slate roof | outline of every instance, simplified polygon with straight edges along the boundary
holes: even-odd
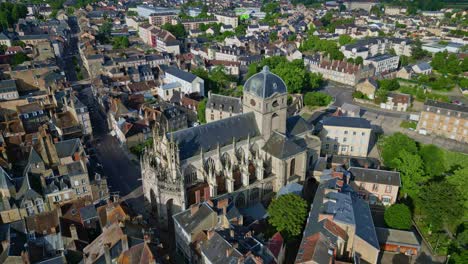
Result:
[[[17,91],[17,88],[15,80],[1,80],[0,83],[0,92],[10,92]]]
[[[250,112],[223,119],[195,127],[193,127],[166,134],[167,139],[173,138],[178,145],[180,152],[180,159],[183,160],[199,154],[201,150],[205,151],[214,150],[218,145],[224,146],[232,143],[234,138],[238,141],[240,140],[247,139],[248,136],[253,137],[258,136],[259,132],[255,118],[254,113]]]
[[[233,113],[241,113],[242,111],[242,103],[240,98],[233,97],[215,94],[211,94],[209,97],[206,105],[210,108],[218,109],[222,109],[224,111],[229,111],[231,108]]]
[[[420,243],[415,235],[412,231],[396,230],[397,229],[381,228],[377,227],[376,230],[377,237],[380,244],[392,244],[402,246],[407,246],[416,247],[419,251],[420,245]]]
[[[299,153],[306,151],[305,147],[298,144],[294,139],[286,137],[286,136],[274,131],[268,140],[263,147],[263,150],[275,157],[279,159],[286,159]]]
[[[190,83],[194,81],[197,77],[197,76],[189,72],[184,71],[175,67],[169,67],[164,71],[168,74],[170,74],[178,78]]]
[[[456,111],[461,113],[463,117],[467,118],[468,116],[468,107],[466,106],[462,106],[454,104],[436,101],[431,100],[427,100],[425,103],[424,108],[425,111],[434,112],[432,113],[437,113],[437,110],[440,110],[440,114],[445,115],[447,115],[447,112],[452,111]]]
[[[184,210],[186,211],[180,213],[173,216],[174,220],[184,229],[184,231],[190,234],[196,229],[203,220],[211,216],[213,219],[217,219],[217,215],[215,211],[209,206],[204,203],[199,206],[197,212],[192,215],[191,214],[191,210]]]
[[[420,63],[419,63],[413,66],[413,70],[416,67],[421,71],[431,70],[432,68],[428,62],[422,62]]]
[[[303,133],[308,132],[313,130],[313,125],[312,125],[305,121],[301,116],[297,115],[295,116],[289,117],[286,122],[286,133],[288,136],[299,135]]]
[[[354,212],[354,216],[356,220],[356,235],[368,243],[376,249],[380,249],[378,240],[372,217],[368,203],[361,199],[356,196],[352,196],[352,207]]]
[[[270,72],[269,67],[265,65],[262,71],[250,77],[246,82],[244,86],[244,92],[252,94],[261,98],[268,98],[277,93],[282,94],[287,93],[287,89],[286,85],[282,79],[277,75]]]
[[[59,158],[61,158],[73,156],[73,154],[79,150],[81,143],[79,139],[75,138],[76,139],[71,139],[57,142],[55,145],[56,151]]]
[[[397,186],[401,186],[400,173],[395,171],[390,171],[374,169],[354,167],[348,168],[351,173],[354,181],[358,181],[374,183],[390,185]]]
[[[330,116],[323,119],[323,126],[330,126],[347,127],[362,128],[371,129],[371,125],[369,121],[363,118],[355,117],[334,116]]]

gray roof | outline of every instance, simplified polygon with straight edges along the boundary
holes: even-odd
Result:
[[[289,117],[286,122],[286,134],[290,136],[293,135],[299,135],[313,130],[313,125],[310,124],[305,121],[301,116],[297,115],[295,116]]]
[[[418,70],[424,71],[432,69],[432,68],[428,62],[422,62],[420,63],[419,63],[413,66],[414,67],[416,67],[420,69]]]
[[[62,141],[55,143],[55,147],[57,152],[58,157],[60,158],[72,156],[75,152],[79,150],[81,144],[80,139],[76,138],[74,139],[73,139]]]
[[[98,217],[97,212],[97,211],[94,205],[91,204],[91,205],[86,206],[79,209],[81,218],[84,221],[91,219],[96,218]]]
[[[371,125],[369,121],[363,118],[355,117],[349,117],[339,116],[341,117],[335,116],[331,116],[323,119],[323,126],[332,126],[347,127],[362,128],[371,129]]]
[[[183,160],[199,154],[201,150],[206,151],[215,149],[219,144],[221,147],[232,143],[234,138],[238,141],[243,139],[247,139],[248,136],[253,137],[259,135],[259,132],[255,118],[254,113],[250,112],[223,119],[196,127],[193,127],[166,134],[167,139],[173,138],[178,144],[180,153],[180,159]]]
[[[356,167],[352,167],[348,169],[351,173],[354,181],[360,181],[374,183],[390,185],[397,186],[401,186],[400,173],[395,171],[389,171],[376,169],[362,168]]]
[[[368,203],[356,196],[356,197],[352,196],[352,205],[354,213],[355,220],[356,226],[356,235],[368,243],[376,249],[380,249],[379,243],[377,237],[370,209]]]
[[[447,112],[452,111],[462,112],[462,117],[468,117],[468,107],[466,106],[462,106],[454,104],[436,101],[431,100],[427,100],[425,103],[424,108],[425,111],[435,112],[436,114],[437,110],[440,110],[440,114],[447,115]],[[426,109],[429,107],[429,110]]]
[[[416,247],[418,250],[420,247],[420,243],[415,235],[412,231],[397,230],[395,229],[381,228],[377,227],[376,230],[377,237],[380,244],[395,244],[401,246],[407,246]]]
[[[9,80],[1,80],[0,83],[0,92],[10,92],[17,91],[17,88],[15,80],[11,80],[11,79]]]
[[[215,94],[211,94],[208,99],[207,104],[206,104],[208,108],[212,108],[225,111],[232,111],[232,113],[241,113],[242,111],[242,102],[240,98],[233,97]]]
[[[217,214],[210,206],[204,203],[199,206],[199,208],[196,213],[192,214],[190,209],[182,212],[173,216],[174,220],[189,234],[192,234],[205,219],[212,217],[214,221],[213,224],[216,224]]]
[[[296,143],[294,139],[286,137],[286,136],[276,132],[273,132],[268,140],[263,147],[263,150],[273,156],[279,159],[286,159],[299,153],[306,151],[306,148]]]
[[[202,244],[201,249],[202,252],[210,262],[210,263],[223,264],[233,263],[237,263],[241,262],[243,255],[228,242],[217,232],[215,232],[210,240],[208,240]],[[229,256],[225,253],[230,249],[232,249],[232,253]]]
[[[277,93],[282,94],[287,93],[287,89],[286,85],[282,79],[277,75],[270,72],[268,66],[264,66],[262,71],[250,77],[246,82],[244,86],[244,92],[246,92],[262,98],[268,98],[272,96]]]
[[[190,83],[194,81],[197,77],[197,76],[189,72],[187,72],[175,67],[167,67],[169,68],[165,69],[165,72]]]

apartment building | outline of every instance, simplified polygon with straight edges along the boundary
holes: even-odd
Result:
[[[412,46],[411,48],[412,41],[408,39],[396,38],[382,38],[378,37],[374,38],[360,40],[355,43],[345,45],[340,48],[346,58],[354,58],[361,57],[364,59],[387,53],[393,49],[396,55],[401,56],[411,56],[412,52]]]
[[[320,133],[320,137],[322,142],[322,154],[334,154],[352,156],[357,156],[366,157],[368,152],[372,129],[369,121],[363,118],[355,117],[331,116],[323,119],[323,128]]]
[[[226,25],[230,25],[234,28],[236,28],[238,25],[238,18],[235,14],[229,13],[215,13],[214,15],[216,19],[218,22],[219,23]]]
[[[165,52],[172,53],[176,55],[180,54],[180,46],[178,41],[175,36],[168,31],[152,25],[144,24],[139,26],[139,35],[143,42],[161,52]]]
[[[374,68],[367,66],[358,65],[344,61],[332,60],[327,59],[320,56],[306,56],[304,59],[304,64],[310,71],[322,74],[323,78],[329,80],[352,86],[354,86],[362,80],[366,78],[372,77],[374,74]]]
[[[167,12],[163,13],[155,13],[150,15],[149,18],[149,23],[152,24],[150,25],[161,26],[167,23],[172,23],[172,21],[178,18],[178,15],[174,12]]]
[[[207,18],[201,19],[195,18],[197,19],[189,19],[181,20],[181,23],[184,27],[186,31],[197,29],[199,29],[200,25],[203,24],[217,23],[218,21],[217,19],[211,18]]]
[[[399,64],[399,56],[397,55],[394,56],[389,54],[383,54],[385,55],[380,55],[365,59],[364,61],[364,65],[370,65],[374,66],[375,70],[375,74],[387,72],[389,72],[397,69]]]
[[[448,138],[462,142],[468,143],[468,107],[447,103],[429,100],[425,102],[418,124],[417,130],[421,134],[433,134]]]

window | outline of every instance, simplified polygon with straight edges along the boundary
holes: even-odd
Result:
[[[370,194],[369,197],[369,203],[372,204],[376,204],[377,202],[377,196],[376,196],[372,194]]]
[[[382,203],[385,204],[390,204],[391,202],[391,197],[387,196],[383,196],[382,199]]]
[[[54,198],[54,202],[59,202],[61,200],[60,195],[57,195],[52,198]]]
[[[64,199],[67,200],[70,198],[69,193],[65,193],[64,195]]]
[[[341,149],[342,152],[346,152],[347,150],[347,146],[342,146]]]
[[[356,131],[353,131],[353,135],[355,136],[357,134]]]
[[[326,144],[325,147],[326,150],[330,149],[329,148],[329,144]]]
[[[79,186],[79,181],[77,180],[75,180],[74,183],[75,186]]]
[[[81,181],[82,185],[85,185],[86,183],[86,179],[82,179]]]
[[[76,194],[78,195],[82,194],[81,193],[80,189],[76,189]]]
[[[211,120],[214,120],[214,114],[211,114]]]
[[[354,147],[352,145],[350,148],[351,153],[352,152],[354,151]]]
[[[373,184],[372,191],[378,191],[378,184]]]
[[[347,135],[348,133],[347,129],[346,131],[345,129],[344,134]]]
[[[337,151],[338,149],[338,145],[334,145],[333,147],[334,151]]]
[[[83,193],[87,193],[88,191],[86,186],[83,186]]]
[[[343,139],[343,142],[347,142],[347,138],[345,136]]]
[[[367,133],[363,132],[361,134],[362,136],[366,136],[364,135]]]
[[[290,163],[290,177],[294,175],[295,175],[295,158],[293,158]]]
[[[36,199],[36,206],[39,213],[41,213],[45,211],[44,206],[42,199],[38,199],[37,201]]]
[[[388,185],[387,185],[385,189],[386,194],[387,193],[391,193],[392,189],[392,186]]]
[[[27,215],[29,216],[34,215],[34,212],[33,203],[29,201],[25,204]]]

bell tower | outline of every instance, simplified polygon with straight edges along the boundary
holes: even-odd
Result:
[[[286,133],[287,105],[287,89],[283,80],[278,76],[270,72],[268,66],[264,66],[261,72],[254,75],[247,80],[244,86],[243,103],[243,109],[245,113],[254,111],[257,124],[263,137],[267,140],[273,131],[277,131],[281,133]]]

